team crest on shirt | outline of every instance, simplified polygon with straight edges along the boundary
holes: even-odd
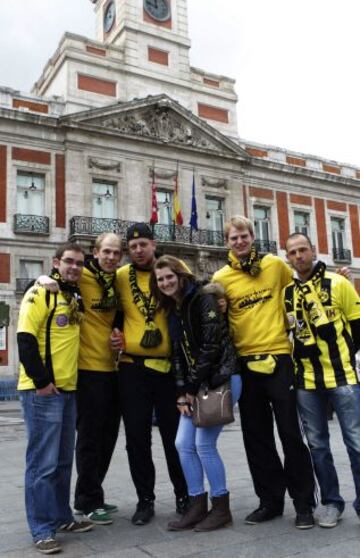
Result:
[[[61,327],[65,327],[69,323],[68,316],[65,314],[61,314],[57,316],[55,321],[56,321],[57,326]]]
[[[328,291],[324,290],[321,290],[319,294],[319,298],[321,302],[321,303],[325,304],[324,303],[328,302],[329,298],[329,294]]]

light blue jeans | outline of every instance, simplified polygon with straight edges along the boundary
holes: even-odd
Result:
[[[217,497],[227,493],[225,468],[216,446],[218,438],[224,426],[218,426],[202,428],[193,426],[191,417],[181,415],[175,443],[179,454],[182,467],[188,488],[188,492],[190,496],[196,496],[205,492],[204,483],[204,472],[207,478],[210,488],[210,497]],[[241,393],[241,378],[238,374],[231,377],[231,385],[233,405],[235,405],[239,398]]]
[[[76,407],[75,392],[62,392],[58,395],[41,396],[37,395],[35,390],[19,391],[25,423],[27,428],[28,442],[26,453],[25,491],[25,504],[28,523],[34,542],[54,536],[57,529],[60,525],[73,521],[73,515],[70,506],[70,482],[74,451],[76,416]]]
[[[308,390],[298,389],[297,394],[298,407],[308,441],[321,494],[321,501],[322,505],[333,504],[342,512],[345,505],[344,501],[340,494],[338,478],[330,448],[327,415],[327,402],[331,402],[339,421],[343,438],[350,460],[356,494],[356,498],[353,504],[358,515],[360,515],[360,385],[347,385],[329,389]]]

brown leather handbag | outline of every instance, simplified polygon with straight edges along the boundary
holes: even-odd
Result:
[[[232,402],[231,386],[230,381],[228,381],[216,388],[212,389],[205,385],[201,386],[194,400],[193,406],[192,421],[195,427],[208,427],[228,424],[234,421],[233,407]]]

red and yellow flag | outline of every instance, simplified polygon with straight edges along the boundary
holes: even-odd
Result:
[[[182,214],[181,209],[178,192],[178,173],[177,171],[175,178],[175,184],[173,200],[172,217],[174,223],[178,225],[182,225],[183,223],[183,218]]]

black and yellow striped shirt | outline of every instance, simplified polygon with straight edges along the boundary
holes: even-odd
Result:
[[[349,322],[360,319],[360,298],[351,283],[343,277],[337,274],[325,271],[324,275],[315,283],[315,289],[329,322],[325,328],[316,329],[303,305],[296,303],[295,283],[293,283],[285,288],[283,292],[284,306],[290,328],[294,337],[294,357],[297,374],[297,386],[302,389],[333,388],[348,384],[353,385],[359,383],[355,369],[355,347],[351,334],[351,328]]]

